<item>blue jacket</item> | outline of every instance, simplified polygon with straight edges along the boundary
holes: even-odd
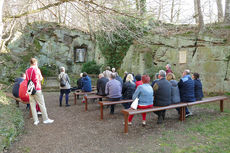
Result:
[[[180,90],[180,94],[181,102],[192,102],[196,101],[194,91],[194,82],[191,78],[190,75],[187,75],[182,78],[180,80],[178,84],[179,90]]]
[[[139,85],[136,90],[134,94],[133,95],[132,99],[135,100],[136,98],[140,98],[139,99],[138,105],[152,105],[153,103],[153,88],[148,84],[142,84],[144,85]]]
[[[194,81],[194,85],[195,87],[194,88],[195,92],[195,96],[196,100],[201,100],[203,97],[202,84],[200,80],[201,79],[194,79],[196,80],[192,80]]]
[[[89,76],[85,76],[87,77],[83,77],[82,80],[82,91],[87,92],[91,92],[92,91],[91,84],[91,80]]]

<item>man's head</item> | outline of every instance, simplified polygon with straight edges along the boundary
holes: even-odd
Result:
[[[155,80],[157,80],[159,75],[159,73],[156,73],[155,76]]]
[[[167,64],[166,67],[167,71],[169,69],[171,69],[171,65],[169,64]]]
[[[112,72],[115,72],[117,70],[114,68],[112,68]]]
[[[137,74],[135,77],[136,81],[141,81],[142,78],[140,74]]]
[[[190,75],[190,71],[191,70],[188,69],[184,70],[184,71],[182,75],[183,76]]]
[[[116,73],[111,73],[110,78],[111,80],[116,78],[117,73],[116,75]]]
[[[82,78],[83,77],[83,73],[80,73],[80,77]]]
[[[83,77],[86,77],[87,75],[87,73],[85,72],[83,72]]]
[[[26,77],[25,73],[21,73],[21,78],[25,79]]]
[[[65,67],[60,67],[60,71],[63,72],[65,72]]]
[[[159,74],[158,78],[161,79],[166,77],[166,72],[164,70],[160,70],[159,73]]]
[[[111,69],[109,65],[108,67],[107,65],[106,70],[110,70]]]
[[[30,61],[31,66],[37,66],[37,59],[33,58],[31,58]]]
[[[104,74],[102,73],[98,75],[98,76],[100,80],[103,76],[104,78]]]

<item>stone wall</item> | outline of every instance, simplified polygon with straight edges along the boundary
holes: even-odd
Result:
[[[230,56],[230,46],[226,45],[224,40],[207,37],[201,37],[197,39],[194,37],[183,37],[179,36],[177,37],[169,38],[158,36],[154,36],[150,38],[152,45],[147,46],[135,43],[130,48],[125,57],[121,66],[121,71],[126,71],[138,73],[142,74],[146,73],[150,74],[155,73],[157,68],[164,68],[167,63],[171,63],[173,71],[179,80],[184,69],[189,69],[193,72],[198,72],[202,81],[204,88],[204,92],[230,92],[230,65],[227,69],[228,60]],[[187,51],[187,62],[184,64],[179,63],[179,51]]]

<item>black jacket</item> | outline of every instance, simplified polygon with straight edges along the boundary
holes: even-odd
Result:
[[[82,78],[79,78],[77,81],[77,85],[78,89],[82,89]]]
[[[202,84],[200,80],[200,79],[195,80],[197,79],[193,80],[194,82],[194,87],[195,91],[194,89],[195,95],[196,100],[201,100],[203,97]]]
[[[122,90],[122,98],[125,99],[132,99],[132,97],[135,91],[136,87],[135,83],[127,82],[126,81],[123,85]]]
[[[103,96],[107,95],[105,93],[105,89],[106,83],[110,80],[104,77],[102,77],[102,78],[97,80],[97,94]]]
[[[154,102],[154,106],[166,106],[171,104],[171,90],[172,86],[171,83],[164,78],[163,78],[159,80],[154,84],[157,84],[158,85],[158,89],[155,91],[154,92],[155,99]]]

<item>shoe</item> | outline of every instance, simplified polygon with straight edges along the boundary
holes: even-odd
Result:
[[[161,114],[158,118],[157,124],[162,124],[163,120],[163,116]]]
[[[35,121],[34,124],[34,125],[38,125],[39,123],[39,121]]]
[[[128,125],[132,125],[132,122],[128,122]],[[125,123],[126,122],[123,122],[123,126]]]
[[[62,104],[59,104],[60,107],[62,107]]]
[[[185,115],[186,118],[193,115],[191,112]]]
[[[146,126],[146,121],[142,121],[142,126]]]
[[[72,105],[66,104],[66,107],[68,107]]]
[[[37,112],[38,115],[42,115],[42,113],[41,112]]]
[[[42,122],[45,124],[53,123],[54,121],[55,120],[48,119]]]

